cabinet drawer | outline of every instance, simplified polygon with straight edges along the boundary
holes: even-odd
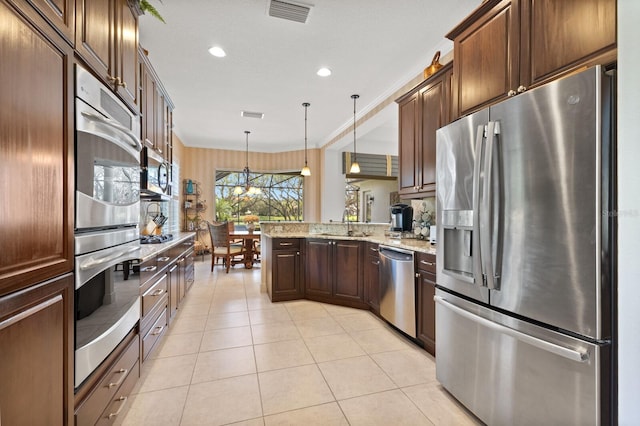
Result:
[[[129,373],[117,392],[112,398],[107,407],[101,415],[97,422],[94,424],[99,425],[112,425],[117,419],[119,414],[122,413],[126,406],[127,406],[128,400],[137,380],[137,376],[136,371],[139,367],[139,363],[136,362],[131,373]]]
[[[145,284],[154,276],[159,272],[157,261],[157,256],[154,257],[140,264],[140,285],[144,287]]]
[[[125,350],[120,358],[118,358],[97,385],[91,394],[78,409],[76,412],[76,425],[87,425],[94,424],[109,402],[124,385],[125,382],[132,381],[135,383],[139,375],[139,371],[137,362],[139,355],[139,336],[136,335]]]
[[[425,253],[417,252],[417,268],[418,270],[430,272],[434,274],[436,273],[436,259],[435,255]]]
[[[160,339],[166,331],[167,319],[167,308],[162,309],[157,318],[147,333],[143,338],[142,343],[142,359],[145,360],[155,345]]]
[[[375,243],[367,242],[366,247],[366,251],[367,255],[372,256],[379,257],[379,244]]]
[[[167,283],[167,275],[165,274],[158,279],[156,283],[151,286],[142,296],[142,316],[143,318],[162,300],[164,295],[168,292]]]
[[[158,254],[157,259],[157,263],[158,271],[160,272],[170,264],[172,260],[172,257],[170,251],[172,250],[166,250]]]
[[[273,238],[273,250],[284,249],[300,249],[300,239],[294,238]]]

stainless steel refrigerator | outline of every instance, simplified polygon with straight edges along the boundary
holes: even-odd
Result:
[[[614,72],[598,66],[536,88],[452,123],[437,131],[437,211],[436,372],[442,385],[485,423],[492,425],[516,425],[537,424],[564,425],[610,424],[615,411],[613,390],[615,267],[614,241],[615,227],[615,155]]]

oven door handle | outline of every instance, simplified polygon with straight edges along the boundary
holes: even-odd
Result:
[[[81,270],[87,270],[92,269],[96,267],[110,262],[128,254],[139,250],[139,247],[130,247],[123,250],[118,250],[117,252],[100,257],[96,258],[91,256],[87,261],[83,262],[79,266]]]
[[[142,145],[138,137],[129,129],[114,120],[103,117],[99,115],[84,111],[82,111],[81,115],[86,118],[114,128],[121,131],[130,138],[133,143],[131,145],[138,151],[142,150]]]

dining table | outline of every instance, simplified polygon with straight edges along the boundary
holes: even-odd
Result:
[[[229,233],[229,240],[233,241],[242,240],[244,245],[245,253],[243,261],[246,269],[252,269],[254,261],[255,249],[254,241],[260,240],[261,236],[260,231],[234,231]]]

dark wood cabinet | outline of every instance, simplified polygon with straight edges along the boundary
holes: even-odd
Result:
[[[454,42],[454,79],[457,107],[454,113],[455,117],[462,116],[510,96],[514,96],[530,88],[544,83],[581,67],[615,60],[616,38],[616,0],[490,0],[483,3],[468,17],[446,36]]]
[[[140,326],[141,348],[141,361],[145,360],[161,339],[174,316],[180,308],[180,304],[194,280],[194,245],[195,237],[191,236],[165,250],[161,250],[155,255],[142,262],[139,267],[140,276],[141,313]]]
[[[304,290],[302,272],[302,246],[301,239],[295,238],[274,238],[264,237],[263,258],[263,264],[266,269],[266,281],[267,291],[270,297],[273,302],[299,299],[304,297]]]
[[[168,272],[167,272],[169,284],[169,316],[171,321],[177,312],[178,306],[184,294],[182,290],[183,286],[180,281],[180,275],[179,262],[170,267]]]
[[[0,44],[2,77],[0,81],[0,204],[0,296],[73,271],[73,214],[74,210],[73,155],[73,51],[70,45],[40,16],[25,3],[22,7],[31,11],[32,20],[27,20],[12,4],[0,0]]]
[[[75,7],[74,0],[28,0],[37,10],[59,33],[70,45],[74,45],[75,31]]]
[[[332,250],[334,241],[326,239],[307,239],[305,246],[305,296],[310,299],[317,298],[326,300],[331,298],[333,291],[332,256],[333,252]]]
[[[309,299],[345,305],[360,308],[368,308],[364,300],[364,283],[363,276],[364,256],[363,243],[356,240],[338,240],[316,239],[311,238],[306,240],[305,257],[305,296]]]
[[[436,177],[436,130],[450,122],[451,98],[451,85],[452,65],[448,64],[436,74],[425,81],[397,100],[399,107],[399,193],[405,197],[422,197],[435,195]]]
[[[76,0],[76,48],[81,57],[94,71],[96,75],[112,88],[133,111],[138,112],[139,108],[138,57],[138,25],[137,14],[132,11],[127,0],[105,0],[101,1],[81,0]]]
[[[435,265],[436,260],[434,255],[423,253],[417,253],[417,264],[418,276],[417,291],[416,295],[417,299],[417,338],[424,346],[425,350],[435,356],[436,352],[435,317],[435,303],[434,299],[435,293],[436,272]]]
[[[419,97],[417,92],[413,92],[406,97],[398,101],[399,103],[399,174],[398,178],[399,188],[399,193],[404,195],[418,192],[418,176],[417,176],[419,153],[419,134],[418,130],[419,112]]]
[[[194,270],[195,254],[194,243],[195,239],[193,237],[190,241],[191,248],[183,255],[181,265],[181,289],[183,296],[190,288],[194,282]]]
[[[46,425],[50,424],[71,425],[73,421],[73,307],[74,282],[72,273],[5,296],[0,297],[0,423],[8,425]]]
[[[174,106],[159,78],[149,60],[144,49],[140,47],[138,50],[139,74],[140,81],[141,117],[141,139],[148,148],[153,150],[163,157],[166,163],[170,165],[173,160],[172,129],[173,127],[172,118]]]
[[[379,285],[380,281],[379,276],[379,266],[380,262],[379,257],[379,244],[368,242],[366,245],[366,256],[363,275],[364,281],[364,289],[365,301],[373,312],[377,314],[379,313],[380,295],[380,290]]]

